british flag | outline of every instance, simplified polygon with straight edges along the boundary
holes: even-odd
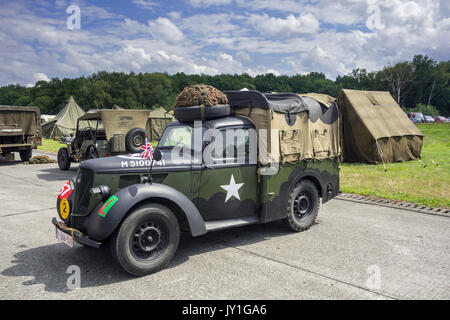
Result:
[[[140,158],[144,158],[146,159],[151,158],[149,159],[153,160],[153,149],[149,141],[148,140],[147,135],[145,138],[145,143],[142,145],[140,154],[139,155]]]

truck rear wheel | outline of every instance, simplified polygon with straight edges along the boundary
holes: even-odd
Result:
[[[143,276],[163,269],[173,258],[177,250],[180,237],[180,232],[178,220],[169,208],[159,204],[154,203],[141,206],[134,210],[123,222],[113,235],[111,240],[111,251],[114,258],[123,269],[129,273],[136,276]]]
[[[58,159],[58,165],[61,170],[69,170],[71,163],[70,156],[67,148],[60,148],[58,152],[57,161]]]
[[[319,208],[320,200],[318,191],[314,183],[309,180],[301,180],[292,190],[289,197],[287,207],[287,218],[285,219],[290,229],[296,232],[307,230],[314,222],[317,216]]]
[[[28,161],[32,156],[32,149],[27,149],[29,150],[23,150],[19,152],[20,157],[22,162]]]

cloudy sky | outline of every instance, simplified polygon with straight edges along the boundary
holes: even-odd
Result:
[[[349,72],[356,67],[363,67],[371,71],[379,69],[385,64],[411,58],[418,53],[427,54],[438,61],[450,59],[450,0],[224,0],[138,0],[122,1],[100,0],[10,1],[0,0],[0,85],[15,83],[27,85],[54,77],[74,77],[91,74],[101,70],[131,72],[176,72],[213,74],[226,73],[247,73],[251,75],[272,72],[276,74],[302,74],[314,71],[324,72],[331,79]]]

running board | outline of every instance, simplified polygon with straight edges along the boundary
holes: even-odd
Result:
[[[237,218],[221,220],[211,221],[206,221],[205,224],[206,229],[208,232],[211,231],[219,230],[233,227],[237,227],[251,224],[255,224],[259,222],[256,216],[251,216],[249,217]]]

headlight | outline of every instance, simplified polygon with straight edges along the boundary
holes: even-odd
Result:
[[[102,185],[97,186],[99,187],[94,187],[89,190],[90,193],[94,195],[99,195],[101,199],[102,200],[103,200],[107,199],[110,195],[110,189],[108,186]]]

